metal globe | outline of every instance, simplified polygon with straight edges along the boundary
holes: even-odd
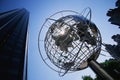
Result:
[[[52,63],[60,70],[57,72],[61,72],[62,70],[66,72],[73,71],[77,71],[86,68],[88,65],[88,60],[91,59],[96,59],[98,56],[100,52],[101,46],[101,36],[99,31],[95,24],[89,20],[85,17],[81,15],[65,15],[67,16],[63,16],[57,19],[53,19],[54,20],[48,28],[46,32],[46,34],[44,38],[44,49],[46,53],[47,57],[50,61]],[[51,68],[49,64],[50,63],[47,63],[43,55],[42,58],[47,65]],[[49,19],[49,20],[53,20],[51,19]],[[45,24],[47,22],[46,20]],[[43,27],[45,25],[44,23]]]

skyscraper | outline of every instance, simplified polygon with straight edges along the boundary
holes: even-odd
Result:
[[[26,80],[27,78],[27,51],[28,35],[28,28],[29,12],[25,9],[17,9],[13,10],[5,12],[0,13],[0,80]]]

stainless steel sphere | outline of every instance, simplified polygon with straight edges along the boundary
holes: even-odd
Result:
[[[56,19],[50,18],[46,20],[52,20],[51,24],[49,25],[48,29],[44,29],[47,30],[44,36],[46,37],[42,37],[40,38],[44,38],[42,43],[42,45],[44,41],[44,49],[43,48],[41,49],[46,51],[45,52],[47,56],[45,57],[48,58],[49,61],[54,64],[57,68],[61,70],[68,71],[77,71],[86,68],[88,64],[88,60],[91,59],[96,59],[98,56],[100,52],[101,48],[101,38],[100,33],[98,29],[94,23],[93,23],[85,17],[81,15],[67,15]],[[50,66],[52,65],[49,65],[43,55],[42,54],[42,58],[47,65],[51,68],[53,69],[55,69]],[[46,21],[44,25],[43,23],[43,27],[45,25],[47,21]],[[43,54],[43,52],[40,53]],[[58,71],[60,70],[56,70]]]

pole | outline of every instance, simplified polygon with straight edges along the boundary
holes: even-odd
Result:
[[[106,71],[105,73],[105,69],[104,71],[100,66],[99,63],[93,60],[92,59],[89,63],[90,68],[97,74],[104,80],[114,80]]]

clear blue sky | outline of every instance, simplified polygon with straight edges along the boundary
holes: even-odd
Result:
[[[109,43],[114,44],[113,40],[111,38],[112,35],[120,32],[118,28],[119,27],[117,27],[113,25],[108,22],[108,18],[110,18],[106,16],[107,11],[111,8],[115,8],[115,4],[116,0],[0,0],[0,12],[1,12],[17,8],[25,8],[30,12],[29,29],[29,46],[28,51],[29,49],[28,56],[28,80],[82,80],[81,77],[85,75],[90,75],[94,77],[95,76],[91,69],[88,68],[84,70],[69,74],[68,74],[63,77],[59,77],[57,73],[48,68],[43,62],[39,54],[38,49],[38,33],[42,25],[46,18],[47,18],[54,13],[63,10],[71,10],[79,12],[81,12],[84,8],[89,7],[92,9],[92,20],[98,27],[101,33],[103,39],[102,39],[104,43]],[[98,61],[98,62],[102,62],[103,61],[107,58],[109,58],[110,57],[99,56]],[[109,56],[108,53],[101,52],[104,54]]]

